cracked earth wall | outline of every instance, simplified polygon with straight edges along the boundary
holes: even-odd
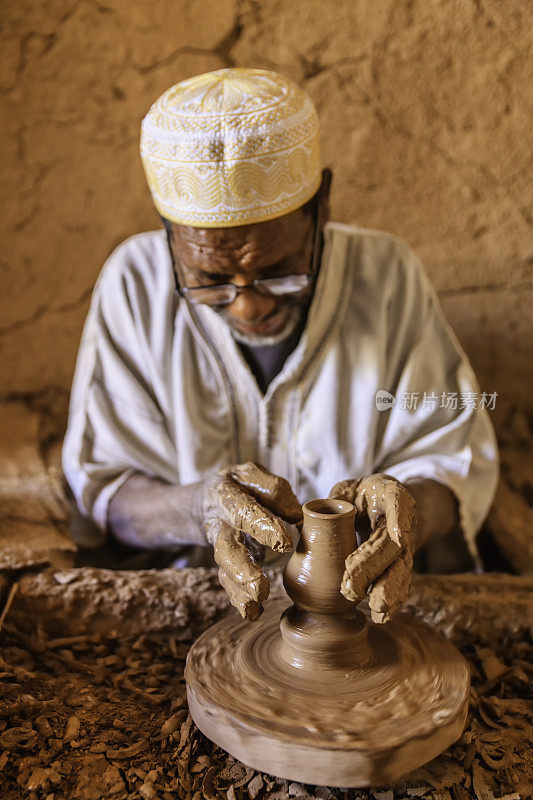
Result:
[[[502,431],[512,409],[531,409],[532,363],[532,243],[530,115],[532,12],[530,4],[489,0],[278,0],[152,0],[148,3],[137,0],[8,0],[3,4],[0,112],[4,136],[0,175],[3,200],[0,315],[0,392],[3,398],[23,403],[40,416],[46,439],[61,435],[79,336],[94,282],[108,253],[128,235],[158,226],[138,156],[139,123],[152,102],[167,86],[194,74],[228,65],[276,68],[302,84],[314,99],[321,119],[324,162],[334,168],[333,218],[389,231],[405,239],[420,253],[452,325],[475,366],[482,390],[500,393],[494,418]]]

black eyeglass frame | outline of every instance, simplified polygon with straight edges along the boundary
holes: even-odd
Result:
[[[234,291],[234,297],[223,303],[212,304],[198,302],[213,308],[219,308],[234,302],[240,291],[253,288],[263,294],[272,294],[267,291],[262,292],[257,288],[256,284],[268,279],[256,279],[250,284],[239,286],[233,283],[217,284],[208,284],[196,287],[180,287],[177,266],[182,267],[173,250],[171,240],[171,232],[166,220],[163,220],[165,226],[175,280],[175,290],[178,295],[189,302],[188,294],[195,289],[218,288],[225,288],[232,287]],[[310,273],[296,273],[285,276],[275,276],[279,278],[290,278],[300,275],[306,275],[310,279],[309,286],[304,287],[298,292],[287,293],[283,295],[271,295],[279,297],[283,296],[288,297],[297,295],[310,287],[314,290],[318,271],[318,240],[320,232],[318,228],[318,221],[320,204],[318,197],[313,216],[313,243],[310,262],[311,269]]]
[[[233,283],[217,284],[207,284],[202,286],[188,287],[182,287],[179,294],[195,304],[203,304],[215,307],[223,307],[234,302],[240,292],[250,288],[252,288],[260,294],[268,296],[281,297],[286,297],[297,296],[308,290],[312,282],[312,278],[311,274],[305,273],[296,273],[288,275],[283,275],[278,277],[255,279],[250,283],[245,285],[239,286]],[[306,280],[301,287],[288,291],[284,291],[275,292],[268,289],[268,282],[287,280],[296,278],[305,278]],[[219,290],[227,289],[232,291],[225,301],[217,302],[211,302],[204,300],[198,300],[194,299],[197,294],[200,295],[201,291],[210,289]]]

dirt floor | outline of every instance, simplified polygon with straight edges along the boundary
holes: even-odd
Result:
[[[374,798],[378,800],[421,797],[443,800],[489,799],[524,800],[531,797],[533,782],[532,678],[533,579],[501,576],[417,577],[409,603],[411,609],[450,635],[472,666],[471,706],[465,731],[459,742],[434,761],[392,786],[365,790],[328,789],[283,781],[247,768],[210,743],[194,726],[187,710],[183,672],[187,652],[196,635],[230,610],[212,570],[117,572],[89,569],[26,574],[19,582],[0,634],[0,797],[4,800],[93,800],[135,798],[154,800],[236,798]]]

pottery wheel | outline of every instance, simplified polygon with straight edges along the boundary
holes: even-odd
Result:
[[[368,638],[371,660],[368,666],[297,672],[281,655],[280,615],[287,602],[272,603],[259,622],[250,624],[237,617],[221,621],[203,634],[190,650],[186,670],[189,708],[197,726],[208,738],[254,769],[297,781],[335,786],[358,786],[390,782],[435,757],[460,737],[466,719],[469,676],[466,664],[452,644],[426,624],[402,614],[385,626],[371,626]]]
[[[466,720],[469,691],[469,667],[451,642],[424,622],[402,613],[386,624],[376,625],[340,595],[339,587],[345,555],[352,543],[330,549],[338,529],[332,527],[327,536],[313,537],[305,508],[313,504],[325,516],[324,500],[304,505],[304,527],[298,548],[285,570],[284,583],[294,605],[285,599],[270,602],[258,622],[246,622],[236,614],[214,625],[197,640],[189,652],[185,671],[189,707],[196,725],[208,738],[250,767],[279,777],[314,784],[347,787],[389,783],[437,756],[460,737]],[[331,568],[329,577],[322,568],[319,575],[312,562],[314,556]],[[337,516],[350,516],[344,507],[351,505],[338,500]],[[346,522],[345,529],[353,535],[353,517]]]

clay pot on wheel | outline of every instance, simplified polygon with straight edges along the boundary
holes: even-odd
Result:
[[[284,659],[293,666],[305,670],[339,667],[357,663],[362,667],[370,662],[370,654],[366,641],[367,623],[362,613],[357,611],[353,603],[343,597],[340,590],[346,557],[357,548],[354,525],[355,509],[352,504],[342,500],[329,499],[308,501],[303,507],[303,525],[299,542],[285,568],[283,584],[294,604],[283,613],[280,623],[282,637],[281,652]]]
[[[355,549],[354,506],[342,500],[313,500],[304,505],[304,522],[300,540],[285,569],[284,583],[292,605],[285,600],[267,602],[263,616],[256,622],[246,622],[235,613],[206,631],[189,650],[185,673],[189,706],[195,723],[206,736],[247,765],[276,776],[305,783],[346,787],[387,784],[438,755],[461,735],[468,707],[469,671],[466,662],[452,644],[430,626],[403,613],[386,624],[375,624],[339,593],[346,556]]]

